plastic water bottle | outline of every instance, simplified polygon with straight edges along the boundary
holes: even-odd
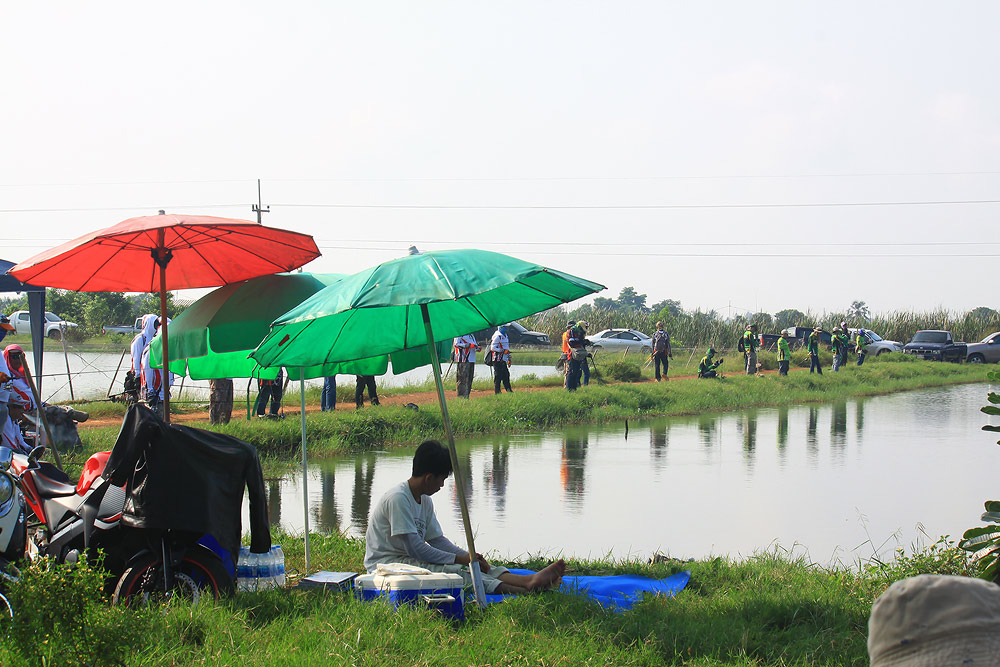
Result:
[[[241,546],[238,559],[237,568],[237,587],[239,591],[245,591],[250,590],[250,585],[253,574],[251,570],[249,556],[250,556],[249,547],[245,546]]]
[[[281,545],[274,545],[271,550],[275,557],[275,579],[276,587],[283,588],[286,582],[285,561],[285,557]]]
[[[252,552],[248,554],[248,568],[247,591],[253,591],[258,590],[259,578],[259,560],[260,554]]]
[[[273,587],[272,570],[272,555],[270,551],[263,554],[259,554],[259,560],[257,574],[258,590],[265,590]]]

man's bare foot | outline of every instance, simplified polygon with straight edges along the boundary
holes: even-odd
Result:
[[[530,576],[527,586],[528,590],[534,591],[543,590],[552,587],[555,583],[561,579],[566,570],[566,565],[563,559],[559,559],[538,572]]]

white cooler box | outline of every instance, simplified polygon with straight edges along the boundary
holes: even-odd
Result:
[[[377,572],[358,576],[354,582],[356,596],[363,601],[371,601],[382,595],[398,607],[402,603],[423,604],[439,611],[445,616],[457,620],[464,620],[464,606],[463,577],[457,574],[437,573],[413,566],[401,564],[380,565]]]

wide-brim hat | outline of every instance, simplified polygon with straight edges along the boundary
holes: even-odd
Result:
[[[873,604],[869,624],[868,651],[872,667],[929,667],[943,665],[996,665],[1000,663],[1000,586],[980,579],[946,575],[921,575],[893,583]]]
[[[822,328],[817,326],[818,327],[815,327],[813,331],[816,332],[821,332],[822,330]]]

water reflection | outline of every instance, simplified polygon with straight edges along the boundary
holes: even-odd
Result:
[[[470,501],[471,519],[483,552],[498,548],[503,555],[539,554],[551,549],[563,556],[603,557],[609,554],[644,557],[660,548],[685,556],[750,554],[773,543],[806,545],[814,562],[853,562],[877,549],[888,558],[897,546],[910,547],[918,537],[914,528],[920,522],[931,539],[969,524],[968,512],[994,491],[993,471],[1000,462],[1000,449],[980,430],[983,387],[972,385],[852,400],[853,421],[846,402],[644,421],[636,427],[649,429],[648,437],[624,441],[620,425],[573,427],[559,431],[459,441],[458,454]],[[310,470],[310,517],[316,516],[317,531],[342,530],[353,536],[363,536],[374,500],[410,475],[412,449],[394,449],[316,463]],[[301,531],[301,479],[292,471],[283,481],[266,480],[271,523]],[[445,533],[460,539],[463,528],[456,501],[453,512],[444,509],[455,496],[455,483],[448,481],[436,505]],[[963,479],[944,496],[919,491],[939,485],[941,479]],[[650,512],[669,498],[683,505],[681,513]],[[910,419],[918,409],[930,414],[924,419]],[[866,553],[854,551],[863,543]],[[716,529],[725,520],[726,531]]]
[[[371,452],[357,456],[354,466],[354,482],[351,503],[351,517],[352,525],[362,532],[366,531],[372,498],[372,487],[375,471],[375,456]]]
[[[564,435],[561,455],[560,476],[564,499],[570,507],[577,510],[582,506],[585,493],[586,467],[586,460],[589,441],[587,433],[583,432],[582,434]]]
[[[473,482],[473,474],[472,451],[467,449],[458,451],[459,472],[456,474],[461,474],[467,501],[471,507],[475,494],[475,490]],[[451,497],[452,513],[461,523],[461,506],[458,494],[458,484],[451,484]]]

